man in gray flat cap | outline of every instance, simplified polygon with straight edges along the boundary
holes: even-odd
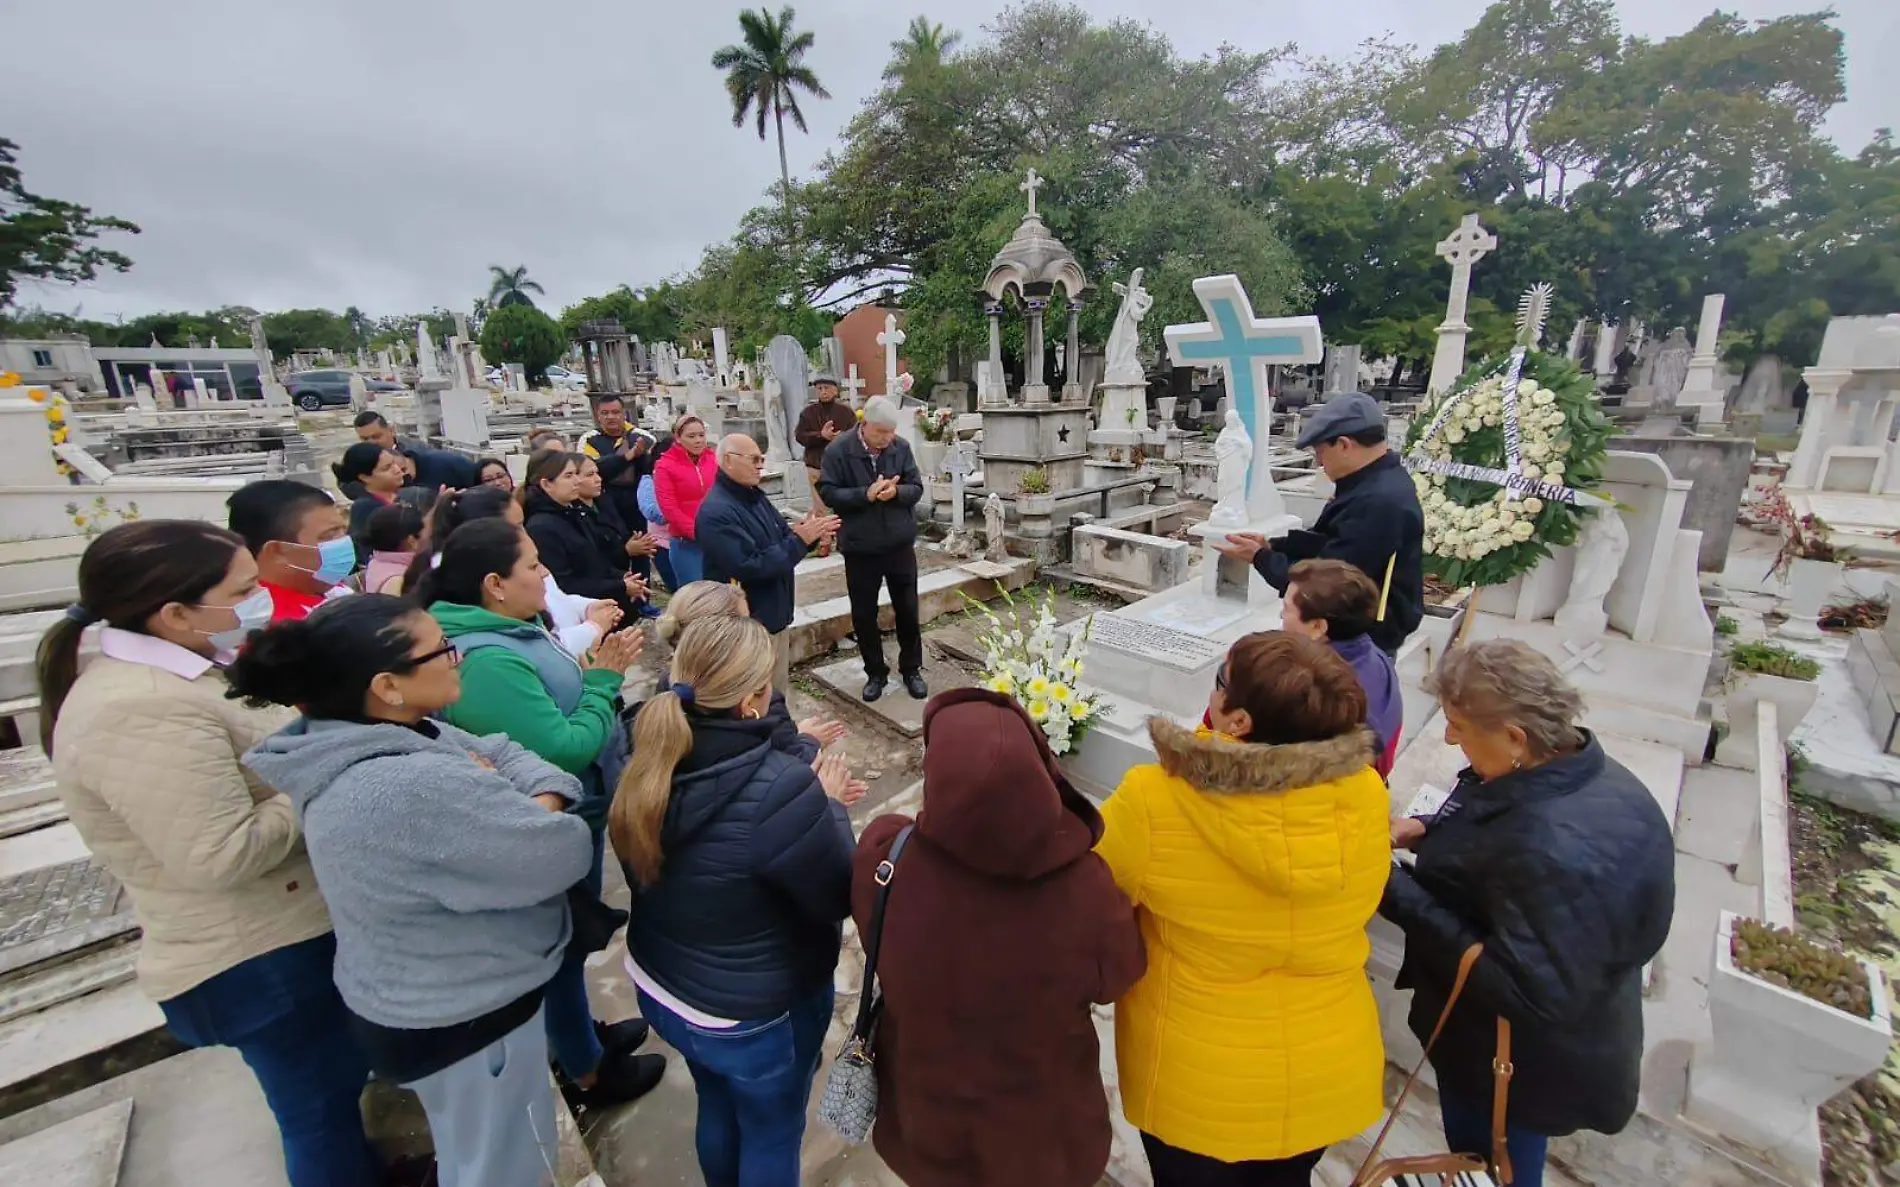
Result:
[[[1312,414],[1296,440],[1297,447],[1311,450],[1324,473],[1335,485],[1335,492],[1311,530],[1296,530],[1276,542],[1256,533],[1232,533],[1219,548],[1224,554],[1248,561],[1275,590],[1285,595],[1291,566],[1305,559],[1326,558],[1347,561],[1364,571],[1380,589],[1377,623],[1368,634],[1390,656],[1419,625],[1423,606],[1422,569],[1423,515],[1412,478],[1387,444],[1384,409],[1369,396],[1355,392],[1334,397]]]
[[[794,431],[795,442],[804,449],[804,462],[812,488],[813,510],[821,515],[829,512],[818,490],[825,451],[833,440],[857,427],[856,413],[846,403],[839,400],[840,384],[836,377],[821,373],[811,381],[815,399],[802,410]]]

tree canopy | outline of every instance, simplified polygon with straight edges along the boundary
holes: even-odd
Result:
[[[1448,270],[1433,246],[1473,210],[1501,243],[1474,271],[1471,316],[1477,345],[1504,343],[1519,294],[1537,280],[1554,284],[1553,337],[1580,316],[1690,325],[1704,293],[1727,292],[1729,340],[1742,355],[1772,350],[1806,362],[1828,316],[1900,308],[1900,153],[1885,132],[1855,156],[1843,155],[1819,130],[1843,92],[1844,42],[1827,10],[1753,22],[1718,11],[1672,38],[1626,35],[1610,0],[1497,0],[1460,39],[1427,52],[1377,39],[1346,59],[1313,58],[1288,45],[1184,58],[1156,28],[1127,20],[1099,21],[1074,4],[1035,0],[1004,11],[974,39],[919,17],[893,49],[881,82],[809,180],[748,214],[676,287],[681,325],[785,328],[805,310],[839,310],[876,296],[910,310],[908,355],[924,374],[956,347],[978,350],[987,336],[973,290],[1024,209],[1016,181],[1031,164],[1049,181],[1038,206],[1101,290],[1141,266],[1159,306],[1143,325],[1152,347],[1166,322],[1198,316],[1187,282],[1208,271],[1238,271],[1261,308],[1317,312],[1329,338],[1423,361],[1443,311]],[[1115,309],[1101,294],[1083,314],[1084,338],[1099,342]]]
[[[480,344],[485,355],[492,359],[523,366],[530,384],[539,384],[547,367],[559,360],[566,349],[567,341],[556,322],[545,313],[528,304],[504,304],[489,313],[480,335]]]
[[[0,136],[0,312],[12,306],[20,280],[29,279],[72,283],[94,279],[103,268],[123,272],[133,265],[125,254],[96,245],[96,241],[106,232],[140,233],[139,226],[120,218],[96,215],[88,208],[68,201],[41,196],[26,189],[17,161],[18,145]]]

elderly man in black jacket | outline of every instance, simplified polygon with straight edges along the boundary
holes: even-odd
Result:
[[[867,679],[861,698],[868,703],[881,698],[889,677],[878,622],[879,590],[888,583],[899,647],[898,670],[909,696],[922,700],[929,695],[922,673],[923,653],[919,618],[915,507],[924,489],[909,444],[897,436],[898,412],[890,399],[879,396],[866,402],[862,424],[835,439],[825,450],[819,485],[823,501],[841,520],[840,550],[844,557],[853,628],[863,658]]]
[[[1285,593],[1293,563],[1318,558],[1345,560],[1364,571],[1380,589],[1379,616],[1369,635],[1386,654],[1395,656],[1401,644],[1419,625],[1423,612],[1423,515],[1413,480],[1387,444],[1384,412],[1373,398],[1357,392],[1334,397],[1312,416],[1296,440],[1297,447],[1311,450],[1327,477],[1335,483],[1335,493],[1310,530],[1298,530],[1275,542],[1253,532],[1229,535],[1219,549],[1227,555],[1248,561],[1277,592]]]
[[[751,437],[736,433],[723,438],[718,448],[719,475],[700,507],[695,520],[695,536],[704,554],[704,580],[738,583],[744,589],[752,616],[771,632],[775,649],[775,688],[783,691],[789,681],[789,651],[785,631],[795,615],[795,567],[815,545],[837,533],[838,517],[811,513],[790,525],[759,487],[766,458]]]

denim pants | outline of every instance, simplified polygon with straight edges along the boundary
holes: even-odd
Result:
[[[696,1148],[706,1187],[799,1187],[800,1153],[810,1094],[833,1009],[833,990],[830,984],[773,1019],[746,1022],[725,1030],[706,1029],[686,1022],[644,993],[638,994],[642,1013],[656,1033],[682,1056],[694,1078],[697,1098]]]
[[[559,1163],[559,1145],[553,1092],[546,1069],[548,1053],[543,1021],[537,1014],[513,1031],[449,1067],[406,1085],[418,1095],[426,1112],[435,1147],[440,1187],[526,1187],[551,1181],[550,1169]]]
[[[1441,1095],[1441,1110],[1444,1130],[1450,1151],[1457,1153],[1470,1153],[1489,1158],[1492,1151],[1491,1121],[1492,1109],[1490,1102],[1475,1103],[1459,1097]],[[1513,1165],[1515,1187],[1542,1187],[1548,1142],[1548,1138],[1509,1123],[1507,1110],[1506,1147]]]
[[[288,1179],[292,1187],[360,1187],[380,1179],[380,1162],[365,1136],[359,1100],[370,1073],[367,1058],[349,1028],[346,1009],[333,984],[335,936],[327,934],[260,955],[222,972],[159,1005],[174,1036],[190,1047],[228,1046],[236,1050],[252,1070],[278,1123]]]
[[[680,586],[703,579],[704,571],[703,552],[695,541],[682,539],[676,536],[670,543],[671,564]]]
[[[669,593],[678,591],[679,585],[671,559],[671,548],[662,546],[652,557],[654,567]]]
[[[563,1073],[571,1080],[580,1080],[596,1071],[605,1053],[595,1029],[587,992],[585,955],[571,951],[546,987],[544,1005],[547,1046]],[[593,833],[594,854],[586,885],[597,897],[600,893],[603,879],[604,830]]]

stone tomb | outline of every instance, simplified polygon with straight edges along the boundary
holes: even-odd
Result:
[[[1894,464],[1897,447],[1892,441],[1896,410],[1900,405],[1900,313],[1880,317],[1838,317],[1829,321],[1817,364],[1804,372],[1810,393],[1797,452],[1783,485],[1791,489],[1875,495],[1900,494],[1900,465]]]

